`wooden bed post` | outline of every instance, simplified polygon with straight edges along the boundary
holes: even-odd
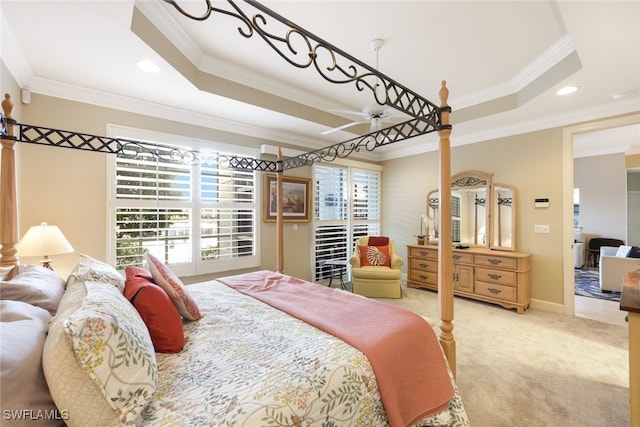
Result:
[[[1,257],[0,262],[1,266],[17,265],[18,259],[16,256],[17,250],[16,246],[18,239],[17,203],[16,188],[15,153],[16,138],[14,132],[14,121],[12,117],[13,105],[10,96],[7,92],[2,103],[2,108],[7,121],[7,136],[1,137],[2,152],[1,150],[0,201],[0,253]]]
[[[440,138],[439,142],[440,164],[439,187],[440,201],[439,232],[438,259],[438,291],[440,315],[440,343],[448,360],[454,379],[456,375],[456,350],[452,322],[454,317],[453,300],[453,278],[451,234],[451,176],[450,153],[450,142],[451,126],[449,120],[450,108],[448,104],[448,96],[449,92],[446,86],[444,79],[439,93],[441,104],[441,126],[438,132]]]
[[[277,163],[277,178],[276,182],[277,188],[277,211],[276,222],[277,234],[276,239],[277,261],[277,272],[282,274],[284,270],[283,232],[283,214],[282,181],[283,170],[282,161],[282,153],[281,148],[278,148]]]

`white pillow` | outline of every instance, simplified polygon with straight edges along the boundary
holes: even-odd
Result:
[[[87,294],[82,303],[81,307],[64,321],[64,329],[70,339],[78,363],[90,377],[119,417],[123,426],[137,424],[142,413],[156,389],[157,367],[154,348],[148,331],[142,319],[136,310],[116,288],[100,283],[85,281]]]
[[[627,257],[633,247],[629,246],[622,245],[620,246],[619,246],[617,251],[615,255],[617,257]]]
[[[101,282],[81,282],[74,278],[68,281],[67,289],[59,305],[57,314],[51,321],[42,356],[44,372],[51,395],[58,408],[64,408],[67,416],[64,423],[70,427],[84,427],[98,424],[105,427],[117,427],[125,424],[138,425],[142,418],[140,412],[146,405],[156,387],[157,367],[153,346],[146,326],[136,310],[115,286]],[[89,355],[84,353],[97,338],[97,331],[90,325],[99,323],[105,327],[104,333],[113,332],[106,343],[110,345],[114,339],[123,345],[108,348],[94,347],[96,353]],[[100,377],[110,370],[104,365],[117,363],[127,357],[138,358],[132,365],[113,366],[114,382]],[[85,337],[88,341],[78,342],[78,333],[83,330],[89,333]],[[112,396],[114,388],[122,391],[121,398]],[[96,365],[86,366],[92,358]],[[100,383],[106,385],[100,389]],[[114,332],[114,327],[121,329]]]
[[[21,272],[10,280],[6,281],[0,281],[0,300],[6,300],[21,301],[44,309],[55,315],[60,301],[64,292],[65,285],[65,281],[61,278],[53,271],[38,265],[28,265],[23,268]]]
[[[47,327],[52,315],[46,310],[20,301],[5,300],[0,302],[0,358],[1,372],[0,402],[3,414],[2,425],[9,427],[24,426],[28,424],[41,427],[50,426],[61,426],[65,413],[57,410],[48,388],[42,368],[42,351],[45,341]],[[34,421],[30,424],[26,421],[17,419],[10,419],[5,411],[20,411],[31,410],[33,414],[41,412],[51,415],[50,419],[44,417],[38,422]]]
[[[92,281],[104,283],[109,283],[116,287],[123,294],[125,283],[124,276],[111,266],[90,256],[84,254],[80,254],[80,259],[78,267],[73,274],[78,281]]]

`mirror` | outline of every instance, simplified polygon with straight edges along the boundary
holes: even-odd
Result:
[[[490,211],[489,192],[491,181],[491,174],[478,171],[466,171],[452,176],[451,190],[452,232],[451,240],[455,245],[489,247],[489,215]],[[434,243],[438,241],[438,232],[437,228],[439,211],[439,191],[431,191],[427,197],[427,216],[429,220],[428,228],[429,242]]]
[[[490,248],[498,250],[515,250],[515,188],[511,186],[502,184],[492,184],[492,211],[491,217],[492,219]]]

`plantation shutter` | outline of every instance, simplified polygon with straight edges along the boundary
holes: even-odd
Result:
[[[193,153],[192,148],[184,146],[164,146],[139,144],[134,151],[125,149],[116,156],[115,167],[115,265],[121,269],[129,265],[144,265],[146,251],[151,252],[173,268],[180,263],[179,272],[186,275],[257,265],[256,241],[257,227],[256,173],[252,171],[233,170],[225,167],[225,156],[233,154],[212,150],[199,150],[197,158],[186,158],[176,153]]]
[[[325,262],[330,259],[347,261],[351,256],[354,246],[354,241],[362,235],[379,234],[380,230],[380,173],[375,171],[355,170],[349,167],[317,165],[314,168],[314,183],[315,205],[314,225],[315,239],[315,261],[314,280],[328,279],[330,271]]]

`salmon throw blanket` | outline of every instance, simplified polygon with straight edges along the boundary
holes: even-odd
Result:
[[[369,360],[376,376],[381,397],[391,427],[409,426],[424,418],[447,409],[449,400],[453,397],[454,393],[444,357],[433,329],[425,320],[416,314],[394,306],[336,290],[270,271],[260,271],[218,279],[220,282],[319,328],[339,338],[363,352]]]

